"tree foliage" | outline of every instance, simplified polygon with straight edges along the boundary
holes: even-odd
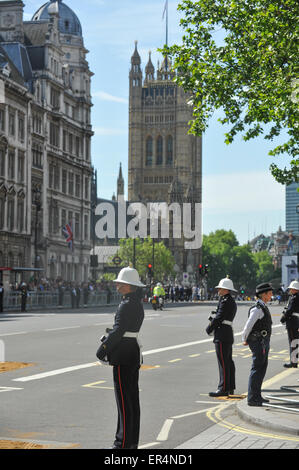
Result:
[[[252,253],[249,244],[240,246],[234,233],[230,230],[217,230],[207,235],[203,235],[202,255],[204,264],[209,264],[208,286],[214,288],[222,278],[229,276],[232,280],[236,289],[240,290],[241,286],[245,288],[246,292],[254,292],[255,287],[260,283],[271,281],[277,278],[279,285],[280,277],[280,273],[275,271],[271,257],[268,252],[264,251],[256,253]]]
[[[145,239],[135,238],[135,266],[141,278],[145,280],[147,273],[147,267],[149,263],[154,264],[154,276],[155,280],[163,280],[164,278],[174,274],[173,267],[174,269],[175,262],[174,258],[169,249],[165,246],[163,242],[154,242],[149,236]],[[117,254],[121,258],[122,262],[121,267],[128,266],[130,263],[133,264],[134,252],[134,241],[131,237],[126,239],[120,239],[119,243],[120,247]]]
[[[229,126],[229,130],[225,135],[225,141],[228,145],[233,142],[235,136],[240,133],[245,141],[263,135],[265,139],[272,141],[277,137],[283,140],[283,134],[287,135],[286,141],[272,149],[268,154],[275,156],[287,153],[290,157],[289,168],[280,169],[274,162],[270,167],[273,176],[278,182],[286,184],[299,180],[298,140],[299,134],[298,92],[299,88],[298,71],[298,17],[299,9],[297,0],[183,0],[177,9],[185,13],[181,22],[184,32],[182,44],[164,48],[163,52],[174,58],[173,67],[177,72],[175,80],[191,95],[190,103],[194,109],[194,118],[191,122],[190,132],[200,136],[207,128],[209,120],[216,109],[221,109],[225,116],[218,121]]]

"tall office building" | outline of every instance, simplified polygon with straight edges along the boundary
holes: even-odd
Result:
[[[291,232],[295,235],[299,235],[299,183],[292,183],[286,187],[286,231]]]

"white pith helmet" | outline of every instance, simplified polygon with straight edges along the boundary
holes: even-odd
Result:
[[[128,267],[123,268],[119,273],[117,278],[113,282],[128,284],[139,287],[146,287],[145,285],[140,282],[139,274],[138,274],[137,270],[128,266]]]
[[[238,291],[234,288],[232,280],[228,278],[224,278],[220,280],[219,285],[218,285],[214,288],[224,289],[235,292],[237,292]]]
[[[294,289],[299,291],[299,281],[293,280],[295,281],[292,281],[290,285],[289,284],[288,289]]]

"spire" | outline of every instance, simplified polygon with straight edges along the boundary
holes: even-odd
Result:
[[[124,196],[124,179],[122,173],[122,167],[120,162],[119,175],[117,181],[117,199],[120,196]]]
[[[155,70],[151,60],[151,51],[149,51],[149,59],[147,64],[145,68],[145,75],[146,73],[145,81],[150,81],[154,80],[154,76]]]
[[[141,59],[139,54],[137,48],[138,41],[136,39],[135,44],[135,49],[133,54],[131,58],[131,62],[133,68],[134,65],[139,65],[139,67],[141,63]]]
[[[141,59],[137,49],[137,41],[135,41],[135,49],[133,54],[131,58],[131,62],[130,79],[130,86],[134,88],[140,89],[142,85],[142,78],[141,63]]]

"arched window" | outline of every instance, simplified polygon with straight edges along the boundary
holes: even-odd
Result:
[[[167,165],[171,165],[173,162],[173,140],[172,136],[168,136],[167,141],[167,152],[166,161]]]
[[[146,141],[146,164],[147,166],[151,166],[152,165],[153,149],[153,141],[152,137],[148,137]]]
[[[158,136],[156,143],[156,164],[158,165],[162,165],[163,161],[163,140],[161,136]]]

